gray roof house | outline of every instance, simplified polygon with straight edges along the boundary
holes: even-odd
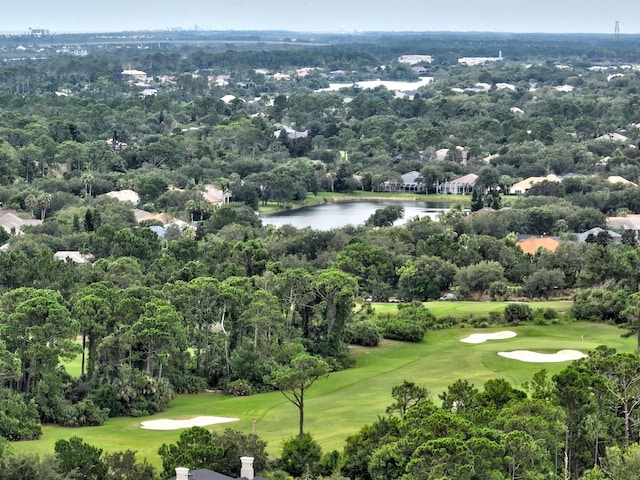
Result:
[[[439,189],[438,193],[449,194],[467,194],[472,193],[476,182],[479,176],[471,173],[463,176],[456,179],[444,182],[439,184],[438,189]]]
[[[19,217],[14,213],[10,211],[4,210],[0,210],[0,227],[5,229],[7,233],[14,234],[20,234],[23,232],[21,230],[23,226],[28,225],[38,225],[42,224],[42,221],[37,219],[23,219]]]
[[[255,476],[253,465],[254,457],[240,457],[242,468],[241,466],[240,478],[232,477],[207,469],[198,469],[190,471],[188,468],[180,467],[175,468],[176,476],[167,480],[267,480],[265,477]]]
[[[596,237],[603,232],[607,234],[613,242],[618,243],[622,243],[622,235],[616,232],[611,230],[607,230],[597,227],[591,229],[581,233],[577,234],[578,241],[582,243],[586,242],[589,236]]]
[[[379,191],[388,192],[422,193],[426,192],[424,183],[417,180],[421,178],[420,172],[412,171],[401,175],[401,182],[390,180],[381,183],[379,187]]]

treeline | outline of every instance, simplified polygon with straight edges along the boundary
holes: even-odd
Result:
[[[545,298],[567,289],[614,285],[621,291],[614,296],[618,311],[605,306],[602,295],[592,301],[585,292],[577,295],[575,315],[580,318],[635,326],[634,293],[638,289],[640,256],[632,240],[618,245],[605,235],[584,243],[565,241],[555,252],[523,253],[512,234],[502,239],[473,233],[474,219],[455,209],[440,221],[410,220],[404,228],[352,227],[326,232],[288,227],[263,229],[252,211],[236,203],[219,208],[198,227],[195,237],[177,230],[163,241],[146,226],[135,226],[131,213],[116,201],[95,201],[95,208],[74,207],[11,242],[11,250],[0,253],[0,327],[3,333],[2,356],[7,373],[1,378],[14,420],[2,434],[10,439],[39,437],[39,421],[71,425],[99,424],[112,415],[145,415],[162,410],[176,392],[199,392],[209,385],[240,396],[276,388],[269,375],[301,352],[323,357],[334,371],[352,364],[345,347],[349,343],[376,345],[381,336],[418,342],[429,329],[441,326],[420,303],[400,309],[398,316],[385,321],[362,314],[354,319],[353,306],[355,298],[386,299],[395,296],[406,302],[436,299],[452,287],[460,297],[506,299],[515,297]],[[94,263],[78,264],[54,259],[52,250],[80,247],[96,255]],[[72,379],[58,363],[82,355],[81,376]],[[531,313],[522,312],[506,319],[511,323],[533,320]],[[522,218],[540,215],[540,206],[522,209]],[[583,308],[586,301],[600,302],[600,309]]]
[[[359,432],[348,437],[342,451],[324,452],[309,433],[283,441],[279,457],[269,459],[265,451],[266,443],[253,434],[244,434],[228,429],[218,434],[197,426],[184,431],[176,443],[159,447],[163,470],[159,477],[150,464],[137,462],[133,451],[106,453],[77,437],[56,441],[54,457],[12,455],[6,444],[0,444],[0,464],[5,472],[21,472],[36,480],[78,475],[91,480],[168,478],[179,467],[186,465],[192,470],[204,468],[235,477],[240,473],[240,455],[252,455],[256,473],[273,479],[298,478],[368,480],[423,478],[429,480],[452,478],[464,480],[530,478],[601,480],[622,480],[635,478],[640,460],[639,436],[635,425],[640,365],[637,355],[624,353],[602,346],[550,378],[545,370],[539,372],[519,390],[503,379],[490,379],[479,389],[466,379],[456,380],[434,399],[433,393],[415,383],[406,381],[392,388],[393,402],[373,424],[363,426]]]

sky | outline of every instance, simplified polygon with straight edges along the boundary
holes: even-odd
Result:
[[[79,32],[106,32],[140,30],[161,30],[178,27],[192,30],[195,26],[213,30],[281,30],[319,32],[405,31],[473,31],[498,32],[587,33],[614,33],[615,22],[619,20],[620,34],[640,33],[639,5],[637,0],[619,0],[613,4],[592,0],[348,0],[160,0],[151,1],[131,0],[24,0],[4,2],[0,16],[0,32],[27,33],[29,28],[44,28],[56,33]]]

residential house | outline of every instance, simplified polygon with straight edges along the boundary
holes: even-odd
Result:
[[[291,80],[291,76],[290,74],[282,73],[278,73],[280,72],[273,74],[272,78],[277,81],[286,81]]]
[[[54,258],[58,260],[65,261],[71,261],[75,263],[82,264],[89,262],[94,259],[94,256],[90,254],[84,254],[78,251],[58,251],[54,253]]]
[[[617,230],[631,230],[635,232],[635,236],[636,240],[640,239],[640,215],[636,214],[630,214],[623,217],[606,217],[606,223],[609,228]]]
[[[27,226],[38,225],[42,224],[42,221],[37,219],[25,219],[18,217],[14,211],[4,210],[0,209],[0,227],[5,229],[6,232],[10,234],[22,234],[22,226]]]
[[[596,138],[595,140],[600,141],[609,141],[624,142],[628,141],[628,137],[625,136],[618,133],[607,133]]]
[[[297,131],[294,129],[290,127],[286,126],[282,126],[282,127],[286,132],[289,139],[307,138],[309,132],[308,130],[302,131]],[[274,137],[279,138],[282,130],[276,130],[278,131],[274,131]]]
[[[553,174],[550,174],[545,177],[530,177],[521,181],[516,183],[510,187],[508,193],[514,195],[520,195],[524,194],[534,185],[543,181],[560,182],[560,178]]]
[[[129,202],[134,205],[138,205],[140,201],[140,197],[135,191],[126,189],[124,190],[112,191],[105,194],[105,195],[118,200],[122,202]]]
[[[425,193],[427,187],[418,179],[421,179],[421,174],[416,171],[412,171],[401,175],[401,181],[397,182],[398,181],[389,180],[381,183],[378,188],[378,191],[385,192],[423,193]]]
[[[520,235],[515,243],[526,253],[533,255],[540,249],[549,250],[547,251],[554,252],[560,244],[558,237],[546,236],[538,236]]]
[[[229,190],[224,190],[219,188],[214,185],[209,184],[204,186],[203,196],[205,200],[211,203],[221,205],[231,202],[232,192]]]
[[[131,83],[143,82],[147,82],[147,74],[143,71],[130,69],[126,69],[121,72],[121,76],[127,81]]]
[[[420,63],[432,63],[432,55],[403,55],[398,58],[398,63],[406,63],[410,65],[414,65]]]
[[[160,222],[164,224],[167,224],[175,221],[175,218],[166,213],[159,213],[155,214],[141,209],[134,208],[133,211],[137,223],[141,223],[145,221],[155,220]]]
[[[609,183],[614,184],[618,184],[618,183],[626,185],[637,186],[637,184],[624,178],[620,176],[609,176],[606,181]]]
[[[190,471],[188,468],[178,467],[175,469],[176,473],[176,477],[172,477],[168,480],[253,480],[268,480],[263,477],[255,476],[253,465],[254,457],[242,457],[240,458],[242,466],[240,474],[241,476],[237,478],[228,476],[208,469],[199,469]]]
[[[621,243],[623,238],[621,234],[611,230],[606,230],[599,227],[596,227],[581,233],[577,234],[578,242],[583,243],[588,241],[589,237],[595,238],[602,234],[606,234],[612,242],[617,243]]]
[[[447,194],[469,194],[473,192],[476,182],[479,176],[475,174],[468,174],[461,177],[448,181],[438,184],[438,193]]]
[[[482,65],[487,63],[503,61],[502,52],[500,52],[498,57],[463,57],[458,59],[458,63],[462,65],[471,66],[475,66]]]

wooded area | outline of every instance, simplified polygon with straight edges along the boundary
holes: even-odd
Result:
[[[177,42],[141,49],[88,44],[86,57],[46,50],[42,58],[10,58],[16,39],[4,37],[0,81],[0,435],[9,441],[39,439],[43,422],[73,427],[102,424],[115,416],[143,417],[166,409],[175,394],[217,389],[238,397],[278,389],[298,408],[300,432],[283,446],[282,458],[268,460],[260,440],[237,432],[185,431],[184,445],[208,445],[211,462],[200,465],[232,476],[239,465],[222,465],[228,446],[253,442],[258,467],[278,479],[284,470],[295,477],[369,479],[627,478],[619,466],[638,461],[639,357],[602,347],[550,379],[541,374],[520,390],[501,378],[476,387],[462,377],[442,394],[399,378],[395,404],[373,424],[346,439],[344,452],[322,453],[304,428],[304,394],[318,377],[353,366],[348,345],[377,346],[382,338],[418,342],[431,330],[457,325],[481,327],[529,322],[607,321],[640,338],[640,219],[640,83],[637,38],[526,35],[505,39],[498,35],[414,35],[317,40],[319,44],[198,47]],[[327,231],[263,225],[259,207],[295,208],[320,193],[413,192],[421,199],[461,187],[469,196],[438,219],[414,218],[393,227],[402,210],[394,206],[378,211],[365,223]],[[79,478],[103,479],[156,478],[150,465],[136,463],[132,452],[103,452],[78,438],[56,445],[55,459],[4,454],[9,444],[0,443],[0,467],[14,478],[69,478],[91,456],[95,469]],[[438,319],[421,304],[449,292],[458,299],[501,300],[574,299],[570,317],[516,303],[499,315]],[[363,88],[353,83],[372,80],[416,82],[421,76],[433,79],[421,86]],[[519,243],[525,238],[553,238],[556,246],[525,252]],[[378,314],[368,302],[401,301],[397,315]],[[429,53],[433,61],[412,65],[398,61],[399,55]],[[171,476],[177,449],[166,446],[163,478]],[[493,59],[475,67],[457,59],[481,55]],[[79,376],[70,375],[63,365],[80,355]],[[29,50],[41,48],[36,38],[23,41]],[[337,82],[347,82],[341,90],[322,91]]]

